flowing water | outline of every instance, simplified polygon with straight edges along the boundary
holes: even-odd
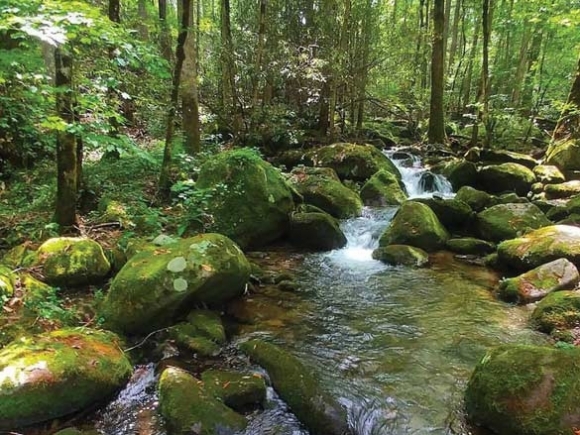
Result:
[[[450,253],[432,255],[432,265],[425,269],[390,267],[372,259],[372,252],[381,233],[395,214],[396,208],[365,209],[362,217],[343,222],[342,227],[348,239],[347,247],[327,253],[306,255],[290,268],[297,276],[299,289],[295,294],[273,290],[251,296],[238,304],[238,310],[254,317],[250,323],[239,327],[237,341],[257,336],[277,343],[297,355],[314,372],[324,386],[348,408],[350,425],[356,435],[457,434],[473,434],[462,421],[461,398],[470,373],[488,348],[503,343],[533,343],[542,341],[544,337],[526,328],[529,313],[525,308],[510,306],[495,300],[490,292],[499,279],[492,271],[457,261]],[[153,395],[155,377],[151,366],[146,366],[120,397],[101,413],[96,426],[100,433],[111,435],[147,434],[161,435],[165,433],[154,417],[155,399]],[[250,424],[244,435],[308,435],[273,390],[269,389],[267,409],[250,417]],[[420,178],[421,166],[414,164],[402,172],[408,191],[415,196],[426,195],[415,181]],[[452,194],[444,182],[440,194]],[[149,419],[140,418],[144,413]]]

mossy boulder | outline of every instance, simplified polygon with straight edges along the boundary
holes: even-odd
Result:
[[[14,269],[18,268],[22,266],[29,265],[33,261],[34,255],[34,250],[30,248],[29,243],[23,243],[12,248],[5,253],[0,259],[0,263],[10,268]]]
[[[488,241],[475,238],[468,237],[464,238],[459,238],[449,239],[446,244],[446,248],[452,252],[463,255],[476,255],[483,256],[491,253],[495,251],[496,245]]]
[[[357,193],[351,189],[345,186],[339,181],[330,176],[309,174],[309,171],[297,170],[292,173],[291,181],[295,188],[303,197],[305,202],[313,205],[319,208],[333,216],[340,219],[358,216],[361,214],[363,205],[361,200]]]
[[[161,247],[153,251],[144,251],[132,257],[116,276],[104,301],[102,313],[108,325],[115,329],[130,333],[145,333],[170,324],[177,317],[197,305],[220,306],[229,300],[243,293],[250,274],[250,265],[240,248],[228,238],[219,234],[203,234]]]
[[[202,356],[214,356],[220,353],[221,346],[226,340],[225,331],[220,316],[215,312],[204,310],[194,310],[188,316],[186,321],[173,326],[168,329],[168,336],[179,346]]]
[[[580,279],[578,271],[575,265],[568,260],[561,258],[545,264],[531,270],[519,276],[503,280],[499,285],[498,294],[500,298],[509,302],[524,304],[535,302],[542,299],[549,293],[564,289],[570,289],[577,285]]]
[[[556,166],[550,165],[538,165],[533,168],[533,171],[536,176],[538,181],[545,184],[556,184],[565,182],[565,177],[562,173]]]
[[[497,203],[500,204],[505,204],[524,203],[528,203],[530,202],[527,198],[516,195],[518,194],[512,193],[504,193],[506,194],[499,195],[497,198]]]
[[[235,410],[242,412],[252,408],[264,402],[266,398],[266,384],[263,376],[257,373],[249,374],[231,371],[210,369],[203,372],[201,378],[204,383],[206,390],[222,401],[229,407]]]
[[[479,156],[481,161],[488,163],[516,163],[526,167],[532,169],[537,166],[537,161],[532,157],[525,154],[504,150],[497,150],[484,148],[480,150]]]
[[[530,321],[533,327],[543,332],[548,333],[558,330],[564,330],[580,326],[580,292],[576,291],[559,291],[551,293],[538,303],[532,314]]]
[[[563,349],[548,347],[521,345],[504,345],[491,350],[479,363],[471,377],[465,395],[465,406],[468,419],[492,430],[499,435],[569,435],[573,433],[573,427],[580,427],[580,403],[577,398],[580,387],[580,349],[576,348]]]
[[[462,201],[470,206],[473,211],[478,212],[482,211],[486,208],[494,205],[497,203],[497,199],[492,195],[488,193],[474,188],[470,186],[463,186],[457,193],[455,197],[456,200]]]
[[[394,217],[390,225],[382,234],[379,241],[379,247],[383,248],[389,245],[408,245],[422,249],[428,252],[432,252],[443,248],[449,237],[448,233],[435,214],[427,205],[413,201],[408,201],[403,204]]]
[[[465,202],[455,198],[446,199],[434,197],[432,198],[421,198],[413,199],[413,201],[420,202],[428,206],[434,212],[441,223],[450,231],[461,229],[469,223],[473,215],[473,212],[470,206]]]
[[[290,229],[288,237],[291,243],[296,246],[302,248],[315,251],[326,251],[340,248],[346,245],[347,241],[346,237],[340,228],[337,221],[331,216],[325,213],[292,213],[290,221]]]
[[[28,425],[60,417],[80,410],[106,397],[124,385],[132,373],[132,366],[120,346],[120,339],[113,333],[80,328],[58,330],[33,337],[21,338],[0,350],[0,429],[10,430],[23,425]]]
[[[531,232],[522,237],[505,241],[499,244],[498,249],[499,262],[507,267],[522,271],[526,271],[560,258],[565,258],[569,260],[578,267],[580,264],[580,228],[574,226],[562,225],[552,225]]]
[[[223,234],[229,237],[243,248],[263,246],[281,237],[287,232],[289,224],[288,214],[294,209],[294,198],[293,191],[279,171],[250,150],[240,149],[218,154],[201,166],[196,188],[210,192],[205,208],[213,217],[213,221],[205,230]]]
[[[441,169],[441,173],[448,179],[455,191],[456,191],[465,186],[476,186],[478,182],[478,175],[477,166],[472,162],[464,160],[455,160],[448,163]]]
[[[536,181],[536,177],[532,170],[524,166],[517,163],[502,163],[504,164],[486,166],[480,169],[479,174],[479,182],[482,188],[486,191],[493,194],[500,193],[507,191],[512,191],[521,196],[526,195],[529,191],[531,187]]]
[[[375,250],[372,255],[374,259],[378,260],[391,265],[398,266],[423,267],[428,265],[429,261],[429,254],[423,250],[412,246],[402,245],[390,245],[385,247],[381,247]]]
[[[574,180],[556,184],[550,184],[545,186],[544,189],[545,195],[547,199],[555,199],[568,198],[580,194],[580,180]]]
[[[6,301],[7,301],[13,296],[17,279],[17,275],[13,272],[11,268],[0,264],[0,313],[3,306]]]
[[[547,226],[551,224],[550,220],[546,216],[538,207],[530,203],[512,203],[508,204],[500,204],[489,208],[477,214],[476,219],[476,223],[478,234],[481,238],[494,242],[498,242],[517,237],[525,232]]]
[[[159,403],[159,408],[168,425],[170,435],[193,433],[200,435],[214,435],[220,433],[233,433],[244,429],[247,425],[246,419],[226,406],[209,391],[205,387],[203,383],[184,370],[176,367],[167,367],[161,374],[158,385]]]
[[[315,166],[333,168],[341,179],[347,179],[357,181],[366,181],[373,175],[380,170],[385,170],[394,175],[397,179],[401,179],[401,174],[393,163],[388,157],[375,147],[371,145],[361,145],[346,143],[338,143],[314,149],[306,153],[308,160]]]
[[[32,266],[39,267],[44,281],[55,286],[70,287],[101,283],[110,272],[111,266],[101,246],[95,241],[85,238],[78,238],[60,237],[50,239],[45,242],[37,249]]]
[[[407,199],[407,195],[401,186],[401,182],[390,172],[383,169],[374,174],[364,185],[360,192],[360,196],[365,205],[376,206],[399,205],[403,203]]]
[[[573,140],[568,140],[555,142],[550,145],[547,151],[545,160],[547,164],[556,166],[561,170],[580,170],[580,141],[571,139]]]
[[[241,344],[241,350],[267,371],[274,388],[296,416],[309,430],[313,435],[341,435],[348,432],[348,428],[345,411],[339,403],[321,388],[315,375],[296,358],[276,345],[259,340],[252,340]]]

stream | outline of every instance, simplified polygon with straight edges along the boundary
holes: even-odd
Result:
[[[388,266],[372,259],[371,255],[380,235],[396,212],[395,206],[382,209],[365,208],[363,216],[341,223],[349,243],[345,248],[326,253],[301,255],[291,268],[300,287],[297,292],[270,291],[252,295],[237,308],[252,313],[256,307],[263,307],[265,314],[237,328],[235,341],[258,337],[275,342],[296,355],[317,374],[322,384],[348,409],[350,424],[355,435],[457,434],[468,435],[476,433],[464,424],[461,413],[463,392],[473,368],[488,348],[504,343],[538,343],[544,340],[543,336],[526,328],[529,309],[508,305],[495,300],[490,291],[497,283],[498,276],[490,270],[460,261],[448,253],[434,254],[430,268],[418,269]],[[138,368],[143,372],[119,397],[98,415],[96,427],[100,433],[110,435],[149,434],[161,435],[165,433],[155,414],[155,369],[151,365]],[[308,435],[273,390],[269,389],[268,409],[250,417],[250,424],[244,435]],[[434,194],[422,190],[420,162],[405,167],[400,166],[409,195],[413,197]],[[445,179],[439,179],[435,193],[451,197],[452,192]],[[281,262],[273,255],[272,263]]]

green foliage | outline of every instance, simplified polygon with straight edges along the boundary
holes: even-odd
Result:
[[[65,304],[58,294],[60,289],[53,287],[46,287],[51,290],[47,292],[43,292],[42,297],[25,298],[24,308],[31,314],[41,319],[49,321],[57,322],[62,325],[75,325],[78,320],[79,313]]]

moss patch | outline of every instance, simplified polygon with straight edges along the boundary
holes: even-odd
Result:
[[[407,195],[401,186],[401,181],[394,175],[390,172],[383,169],[374,174],[364,185],[361,190],[360,195],[365,205],[377,206],[398,205],[402,204],[407,199]]]
[[[484,239],[494,242],[498,242],[517,237],[525,232],[550,225],[551,223],[544,213],[536,206],[530,203],[511,203],[509,204],[500,204],[489,208],[479,213],[476,218],[477,231],[479,236]]]
[[[228,406],[233,409],[242,412],[252,408],[259,404],[263,403],[266,398],[266,384],[262,375],[256,374],[245,374],[237,372],[211,369],[203,372],[201,377],[207,390],[221,400]]]
[[[398,265],[416,267],[423,267],[428,265],[429,261],[429,257],[428,253],[419,248],[403,245],[389,245],[389,246],[378,248],[372,254],[373,258],[381,261],[385,263],[397,266]]]

